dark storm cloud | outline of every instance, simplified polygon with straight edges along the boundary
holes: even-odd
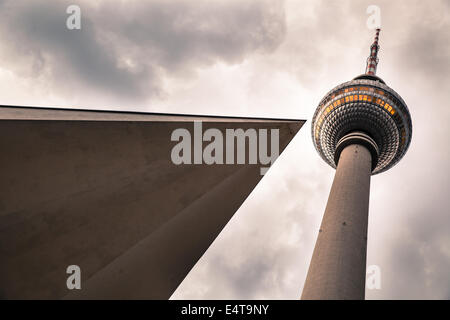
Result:
[[[231,264],[225,257],[218,255],[211,261],[214,266],[214,271],[223,276],[226,276],[227,282],[227,288],[229,290],[229,297],[250,297],[256,293],[254,292],[261,292],[261,289],[266,289],[267,285],[263,285],[267,281],[267,276],[273,272],[274,265],[270,259],[260,259],[262,256],[251,256],[240,264],[238,269]]]
[[[2,47],[7,45],[10,59],[22,58],[29,66],[30,74],[39,74],[47,68],[53,81],[92,90],[102,89],[116,95],[140,98],[157,93],[165,76],[175,77],[195,72],[196,68],[222,62],[231,64],[240,62],[254,52],[271,52],[282,42],[285,31],[285,22],[281,4],[267,1],[224,2],[156,1],[147,2],[141,1],[104,1],[99,3],[79,2],[82,14],[82,29],[78,31],[68,30],[65,25],[68,16],[65,11],[70,2],[36,1],[7,1],[1,4],[0,17],[3,21],[0,31],[3,38]]]
[[[406,212],[399,211],[395,214],[409,214],[413,218],[400,229],[393,231],[395,235],[391,245],[385,248],[388,262],[384,271],[384,298],[399,299],[450,299],[450,281],[449,277],[450,263],[450,237],[448,233],[450,228],[448,213],[441,209],[447,207],[449,203],[431,203],[425,200],[423,206]]]
[[[410,159],[412,167],[417,168],[408,174],[405,184],[409,185],[408,192],[419,200],[415,201],[405,201],[395,206],[397,218],[397,228],[392,230],[393,240],[388,243],[386,255],[390,264],[386,290],[386,297],[396,298],[433,299],[448,299],[450,291],[450,281],[449,277],[450,263],[450,218],[448,209],[450,202],[446,193],[450,188],[450,176],[438,169],[446,166],[450,160],[448,148],[444,137],[440,137],[430,124],[426,125],[430,140],[434,138],[434,143],[416,150],[427,156],[420,158]],[[449,136],[450,132],[447,124],[445,137]],[[443,107],[436,106],[438,114]],[[438,145],[443,147],[439,150],[435,149]],[[425,134],[419,130],[418,134]]]
[[[450,55],[450,24],[432,24],[427,26],[419,25],[409,33],[402,51],[402,59],[399,59],[403,68],[407,70],[415,76],[420,76],[424,73],[432,74],[431,80],[443,83],[448,83],[448,77],[450,73],[450,64],[447,62]]]
[[[83,83],[87,86],[93,86],[109,90],[119,94],[137,94],[139,90],[138,84],[148,72],[147,70],[134,74],[117,66],[117,58],[107,45],[103,45],[98,41],[96,28],[90,19],[83,18],[82,31],[71,31],[66,28],[66,6],[60,2],[46,2],[34,1],[25,5],[14,2],[14,4],[9,3],[5,4],[7,10],[2,10],[1,18],[7,21],[3,26],[8,27],[3,32],[8,41],[2,45],[13,45],[17,49],[12,53],[26,56],[30,59],[30,63],[39,69],[34,71],[39,74],[44,68],[49,67],[56,81],[61,83],[78,81]]]
[[[101,10],[103,14],[101,24],[107,26],[117,34],[121,35],[132,48],[139,47],[141,53],[149,54],[148,59],[154,59],[167,70],[174,70],[183,68],[184,64],[207,65],[220,60],[230,63],[241,62],[248,54],[258,50],[263,51],[271,51],[279,45],[285,32],[284,17],[280,6],[257,1],[245,2],[201,2],[194,5],[190,2],[177,2],[165,1],[163,2],[140,2],[133,5],[125,4],[120,7],[121,16],[113,14],[118,8],[105,4]],[[111,16],[115,17],[113,26],[111,24]]]
[[[450,6],[448,1],[435,1],[430,5],[425,5],[419,1],[403,2],[398,3],[396,10],[387,11],[385,20],[389,21],[390,27],[394,27],[398,29],[401,36],[396,38],[397,42],[391,55],[396,65],[396,69],[407,77],[422,77],[427,74],[430,81],[437,82],[448,85],[447,79],[450,72],[450,65],[448,61],[450,54],[450,25],[449,10]],[[401,19],[394,19],[400,17]]]

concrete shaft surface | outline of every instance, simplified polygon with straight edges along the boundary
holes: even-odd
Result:
[[[330,194],[309,268],[301,299],[364,299],[365,293],[366,259],[368,214],[371,168],[371,154],[365,147],[357,144],[353,144],[346,147],[341,153]]]

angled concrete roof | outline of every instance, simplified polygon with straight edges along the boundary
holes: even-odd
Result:
[[[260,165],[174,165],[170,158],[170,150],[176,143],[170,141],[171,131],[182,126],[192,131],[193,121],[202,120],[204,128],[214,127],[222,131],[228,128],[276,128],[280,130],[280,153],[305,122],[300,120],[243,118],[147,113],[96,111],[5,106],[0,106],[0,175],[0,297],[52,299],[67,298],[150,298],[168,299],[173,292],[261,179]],[[81,267],[82,289],[75,292],[66,288],[66,267],[74,264]]]
[[[266,122],[293,123],[301,126],[304,120],[294,119],[259,118],[253,117],[236,117],[226,116],[204,115],[177,114],[163,113],[139,112],[100,110],[94,110],[78,109],[33,107],[19,106],[10,106],[0,105],[0,120],[69,120],[92,121],[151,121],[158,122],[177,121],[190,122],[194,121],[217,122]]]

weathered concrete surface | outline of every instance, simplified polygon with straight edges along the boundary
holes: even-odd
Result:
[[[0,107],[0,175],[0,297],[5,298],[41,299],[74,298],[168,298],[209,246],[261,178],[259,174],[260,165],[173,165],[169,153],[176,142],[169,141],[173,129],[185,127],[193,133],[193,120],[203,120],[203,131],[212,126],[223,131],[227,128],[280,128],[280,152],[302,126],[302,121],[133,113],[81,111],[9,107]],[[80,265],[82,272],[82,290],[68,296],[66,267],[73,264]]]
[[[346,147],[341,154],[314,250],[301,298],[306,299],[350,299],[355,300],[364,299],[365,293],[366,259],[368,214],[371,168],[371,154],[366,148],[360,145],[354,144]]]
[[[185,277],[186,270],[190,270],[192,266],[192,261],[197,261],[201,256],[207,247],[215,238],[242,203],[235,199],[242,199],[257,184],[259,172],[256,167],[244,167],[226,178],[179,213],[165,224],[145,238],[94,275],[85,285],[82,291],[74,291],[66,299],[90,299],[94,298],[111,299],[125,298],[130,299],[165,299],[171,295]],[[157,278],[147,278],[148,274],[159,274]],[[114,289],[120,284],[120,292]]]

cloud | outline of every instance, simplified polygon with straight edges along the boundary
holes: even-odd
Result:
[[[78,31],[66,29],[65,24],[68,15],[64,12],[70,2],[36,1],[3,1],[0,13],[1,24],[0,33],[4,39],[2,47],[7,53],[2,58],[10,69],[24,76],[35,77],[46,75],[48,81],[60,90],[64,89],[70,93],[76,90],[92,93],[99,91],[118,97],[137,100],[160,94],[164,89],[164,76],[181,77],[194,73],[196,69],[222,62],[229,64],[240,63],[251,54],[272,52],[283,40],[285,28],[282,3],[267,1],[225,1],[212,4],[207,1],[194,2],[190,1],[102,1],[94,3],[87,1],[80,2],[82,17],[82,29]]]

